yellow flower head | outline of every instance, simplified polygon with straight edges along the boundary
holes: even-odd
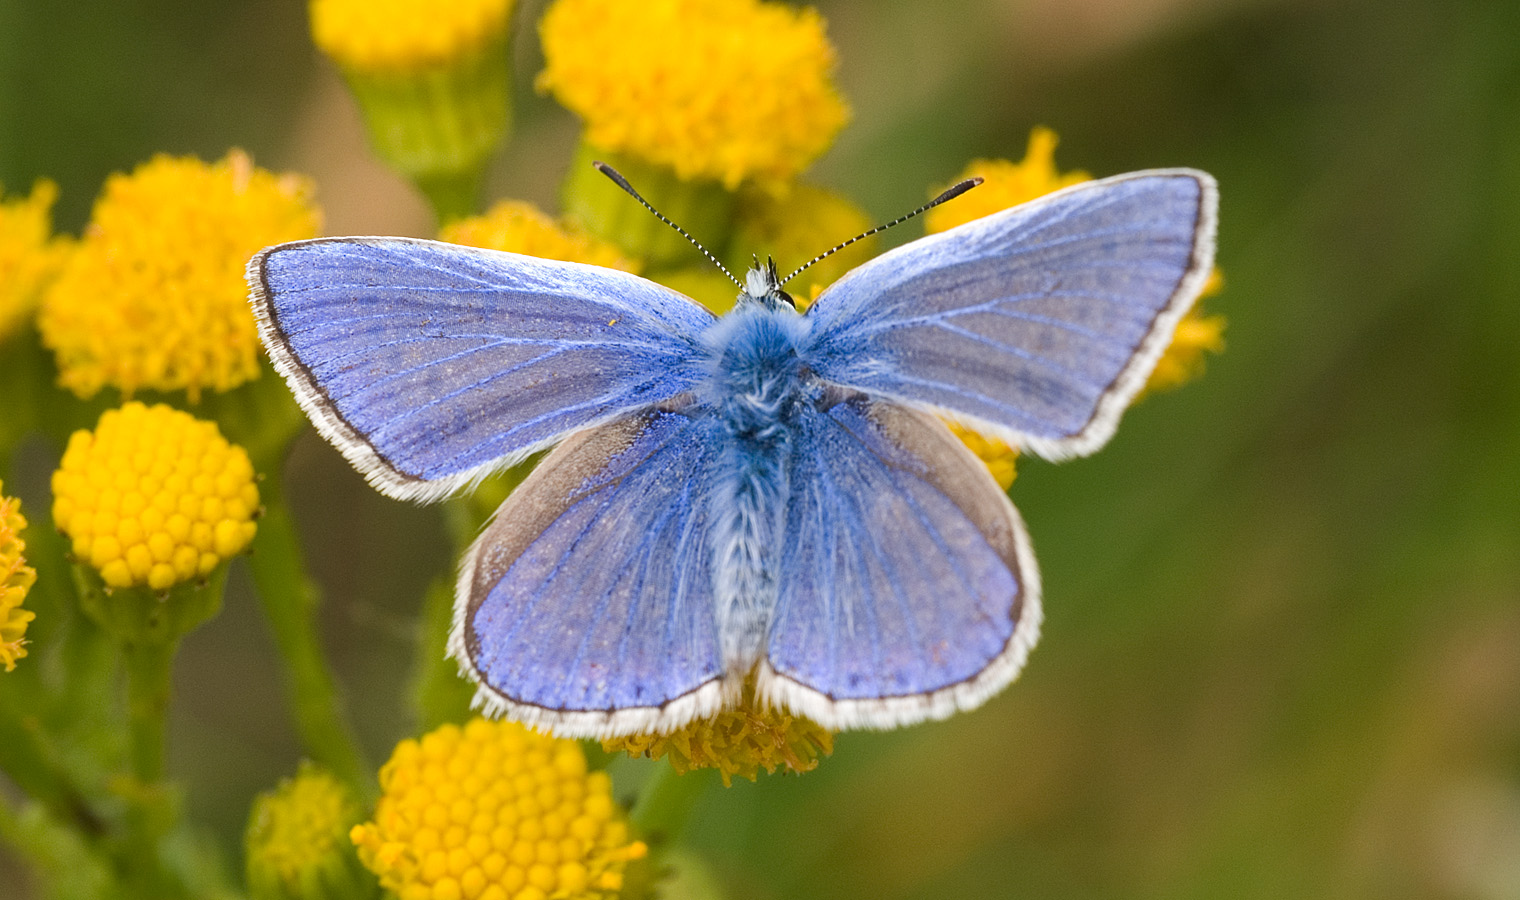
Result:
[[[731,189],[747,178],[782,182],[796,175],[827,148],[847,118],[847,110],[830,77],[836,56],[818,12],[754,0],[653,0],[642,4],[605,0],[556,0],[541,19],[540,30],[546,65],[537,83],[585,121],[587,142],[603,150],[627,154],[671,168],[680,178],[718,180]]]
[[[534,733],[513,722],[476,719],[462,727],[446,725],[417,740],[403,740],[379,774],[383,793],[372,822],[357,826],[350,832],[362,862],[379,876],[382,885],[403,900],[533,900],[608,897],[621,889],[626,863],[647,853],[643,843],[629,841],[628,830],[611,797],[610,779],[604,772],[588,773],[584,754],[577,743]]]
[[[51,237],[50,209],[57,195],[56,185],[49,180],[37,181],[29,198],[6,201],[0,190],[0,340],[5,340],[32,311],[44,285],[55,274],[67,251],[68,241]]]
[[[983,177],[983,184],[950,202],[941,205],[925,213],[925,229],[930,233],[936,233],[1031,200],[1064,187],[1090,180],[1091,176],[1080,170],[1062,174],[1056,169],[1053,155],[1059,139],[1053,130],[1037,126],[1031,133],[1024,158],[1021,162],[981,159],[972,161],[961,174],[960,178]]]
[[[441,240],[464,245],[514,252],[549,259],[585,263],[637,273],[640,265],[624,257],[615,247],[574,226],[560,225],[529,202],[504,200],[494,205],[486,214],[455,221],[445,226],[440,233]]]
[[[165,391],[186,390],[193,402],[204,388],[225,392],[258,374],[258,342],[255,323],[247,304],[243,270],[249,256],[265,245],[315,236],[320,214],[310,201],[311,185],[301,177],[275,175],[255,167],[244,153],[235,150],[219,163],[207,164],[193,158],[158,156],[129,174],[109,177],[82,240],[45,296],[38,320],[44,342],[57,354],[61,384],[85,398],[109,384],[129,395],[140,389]]]
[[[216,425],[162,404],[148,407],[136,401],[102,414],[95,430],[74,432],[53,479],[53,517],[58,528],[71,539],[74,557],[98,570],[109,588],[143,585],[158,591],[212,572],[220,563],[245,549],[254,536],[259,499],[247,451],[222,437]]]
[[[704,260],[700,265],[673,270],[665,270],[650,276],[653,280],[699,302],[713,312],[720,315],[732,309],[736,302],[739,289],[730,278]]]
[[[20,607],[35,581],[35,570],[25,564],[24,551],[26,546],[19,534],[26,528],[26,521],[20,513],[20,501],[3,496],[3,484],[0,484],[0,662],[8,672],[14,669],[16,660],[27,655],[24,636],[28,625],[36,615]]]
[[[311,0],[310,12],[312,36],[317,47],[345,68],[370,71],[418,69],[446,65],[505,38],[514,5],[513,0],[452,0],[442,3],[427,3],[416,0]]]
[[[1010,488],[1016,476],[1016,463],[1018,451],[997,438],[986,436],[970,430],[953,421],[944,420],[952,432],[958,438],[986,465],[996,482],[1006,491]]]
[[[283,780],[273,791],[259,795],[252,806],[245,836],[247,880],[251,896],[258,898],[322,898],[364,895],[359,887],[367,877],[359,866],[347,833],[363,818],[358,802],[351,791],[335,777],[311,763],[303,762],[294,778]]]
[[[842,195],[817,186],[795,183],[776,190],[751,190],[744,195],[738,211],[739,221],[730,244],[739,254],[758,254],[763,262],[766,255],[773,256],[783,277],[827,250],[870,229],[873,223],[865,212]],[[875,236],[854,243],[810,268],[786,287],[804,310],[819,292],[851,269],[876,255]],[[746,268],[751,260],[746,256],[730,260],[738,268]]]
[[[820,755],[832,754],[833,735],[815,722],[773,709],[756,709],[746,706],[722,712],[710,719],[697,720],[669,734],[653,735],[636,735],[605,740],[601,745],[609,752],[624,751],[634,757],[667,758],[676,772],[683,774],[693,769],[717,768],[727,787],[735,774],[755,782],[760,767],[773,774],[779,766],[797,774],[817,768]]]

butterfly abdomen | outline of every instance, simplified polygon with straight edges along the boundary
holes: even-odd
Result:
[[[807,402],[808,388],[796,350],[807,331],[808,321],[788,309],[742,307],[715,324],[703,341],[709,349],[709,380],[702,393],[722,424],[723,437],[710,496],[715,610],[725,668],[732,676],[743,677],[760,657],[776,602],[779,566],[778,554],[789,494],[788,474],[794,441],[794,423],[800,405]]]

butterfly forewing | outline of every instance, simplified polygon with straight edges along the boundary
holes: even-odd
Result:
[[[813,307],[815,368],[823,378],[912,405],[939,409],[1045,456],[1061,457],[1093,451],[1110,437],[1121,412],[1141,386],[1204,282],[1212,263],[1217,197],[1212,177],[1190,170],[1157,170],[1081,184],[1029,203],[905,245],[860,266],[824,293]]]
[[[695,379],[693,336],[712,322],[712,315],[682,295],[623,272],[428,241],[390,238],[344,238],[286,244],[264,251],[249,264],[252,300],[269,353],[318,427],[381,491],[407,498],[434,498],[551,443],[571,431],[644,409],[690,389]]]

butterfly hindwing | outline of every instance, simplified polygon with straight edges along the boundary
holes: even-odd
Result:
[[[396,238],[341,238],[289,243],[262,251],[248,264],[252,301],[269,354],[318,428],[383,492],[410,500],[436,498],[577,430],[658,403],[689,390],[698,373],[694,365],[693,337],[714,320],[710,313],[681,295],[630,274],[596,267],[427,241]]]
[[[779,591],[758,694],[832,728],[895,727],[974,707],[1013,679],[1036,640],[1040,622],[1039,579],[1029,542],[1018,514],[982,464],[939,421],[926,414],[860,396],[801,418],[790,481],[793,489],[780,559]]]
[[[575,434],[550,453],[507,500],[466,557],[461,571],[451,651],[481,686],[479,698],[487,708],[567,736],[597,736],[666,730],[719,707],[721,670],[712,585],[707,490],[716,440],[709,419],[692,419],[679,412],[653,411]]]
[[[1214,180],[1205,173],[1182,169],[1139,172],[1081,184],[897,248],[857,268],[827,290],[810,310],[815,336],[813,366],[823,378],[913,406],[941,410],[1040,455],[1058,458],[1092,452],[1111,436],[1120,414],[1143,385],[1181,318],[1196,297],[1212,266],[1217,197]]]

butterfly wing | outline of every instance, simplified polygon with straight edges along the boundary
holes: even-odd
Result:
[[[652,406],[688,390],[698,376],[692,342],[713,316],[688,298],[636,276],[608,269],[421,240],[390,238],[340,238],[289,243],[263,250],[248,263],[251,300],[266,348],[318,429],[382,492],[405,499],[434,499],[542,448],[570,432]]]
[[[976,707],[1014,678],[1037,639],[1041,617],[1038,573],[1024,524],[981,462],[933,416],[858,395],[825,411],[804,415],[798,430],[777,600],[757,690],[760,696],[833,729],[897,727]]]
[[[1080,184],[1028,203],[907,244],[860,266],[825,292],[811,310],[816,338],[808,356],[822,378],[921,408],[933,408],[1043,456],[1060,458],[1093,452],[1110,438],[1120,415],[1144,383],[1212,268],[1217,202],[1215,181],[1205,173],[1180,169],[1141,172]]]
[[[720,708],[722,667],[715,622],[706,492],[719,435],[709,421],[658,409],[573,435],[549,454],[505,502],[463,562],[449,651],[481,686],[476,700],[490,711],[566,736],[598,737],[669,730]]]

